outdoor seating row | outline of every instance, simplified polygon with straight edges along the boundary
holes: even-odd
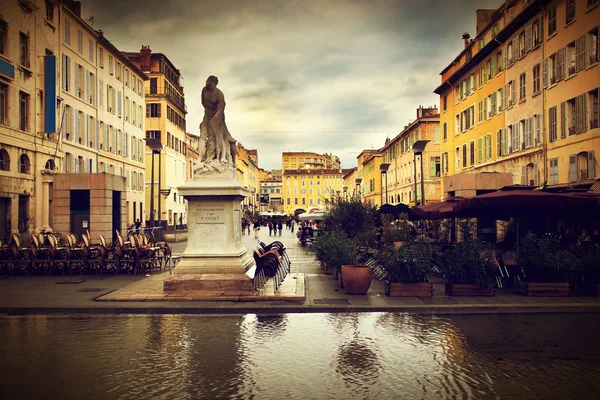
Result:
[[[260,290],[269,278],[273,278],[274,291],[276,292],[289,272],[291,267],[291,262],[287,254],[285,246],[281,242],[277,241],[273,242],[268,245],[259,240],[253,255],[257,267],[254,280],[254,290]]]
[[[168,243],[162,242],[156,242],[153,235],[131,234],[126,242],[117,230],[114,243],[108,243],[104,235],[99,235],[99,243],[93,244],[88,230],[81,235],[81,240],[74,234],[66,234],[66,243],[60,245],[58,236],[52,233],[44,232],[32,234],[29,246],[22,246],[21,235],[13,234],[8,244],[0,243],[0,271],[11,275],[15,272],[28,275],[42,272],[46,275],[54,273],[68,274],[77,273],[81,274],[88,273],[101,274],[105,272],[119,273],[124,272],[136,274],[140,272],[150,273],[164,269],[172,270],[178,258],[172,256],[172,250]]]

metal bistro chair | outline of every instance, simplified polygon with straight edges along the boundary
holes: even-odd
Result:
[[[68,234],[67,237],[68,242],[66,247],[67,251],[68,267],[70,276],[74,270],[78,270],[80,275],[85,272],[85,265],[83,248],[78,246],[77,245],[77,237],[73,234]]]
[[[82,249],[83,247],[84,260],[87,271],[93,271],[99,275],[103,272],[103,262],[98,246],[92,246],[89,238],[85,232],[82,236],[83,244]]]

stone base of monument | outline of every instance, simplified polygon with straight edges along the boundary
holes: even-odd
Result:
[[[184,197],[188,203],[188,244],[173,275],[165,279],[163,286],[164,291],[217,291],[235,293],[252,291],[254,274],[256,267],[251,253],[241,242],[241,223],[242,215],[241,202],[249,192],[235,178],[235,172],[230,166],[220,170],[215,169],[197,175],[178,188],[179,195]]]
[[[229,292],[248,292],[253,290],[253,280],[244,274],[186,274],[180,275],[172,276],[164,280],[163,291],[196,291],[200,290]]]

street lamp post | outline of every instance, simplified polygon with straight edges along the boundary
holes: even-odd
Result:
[[[387,176],[387,172],[391,164],[387,163],[382,163],[379,168],[381,173],[385,175],[385,203],[382,199],[382,205],[386,203],[388,203],[388,194],[387,189],[388,191],[387,185],[388,187]],[[382,190],[382,198],[383,196],[383,188]],[[382,184],[383,186],[383,181]]]
[[[414,181],[415,193],[415,205],[425,205],[424,179],[423,172],[423,153],[427,144],[431,140],[418,140],[413,144],[412,149],[414,153],[414,175],[415,183]],[[421,201],[419,204],[417,201],[417,173],[416,158],[418,154],[420,156],[421,164]]]
[[[155,154],[159,154],[159,191],[160,189],[161,176],[160,172],[161,166],[160,154],[163,146],[159,138],[145,138],[146,144],[152,151],[151,168],[152,168],[151,173],[150,198],[150,226],[154,227],[155,216],[154,207],[154,158]],[[159,199],[159,213],[160,211],[160,197]],[[159,217],[160,220],[160,214]]]

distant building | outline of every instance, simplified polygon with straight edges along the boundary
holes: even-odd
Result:
[[[341,196],[343,188],[342,169],[311,169],[284,170],[282,184],[284,202],[284,212],[289,215],[298,214],[309,211],[314,208],[319,209],[326,209],[330,202]]]
[[[415,199],[421,200],[421,179],[424,179],[425,197],[426,202],[433,201],[440,201],[440,139],[439,112],[437,107],[429,107],[425,108],[420,106],[417,110],[417,119],[406,126],[397,136],[390,140],[386,140],[384,147],[380,150],[382,155],[382,163],[388,166],[387,172],[382,173],[382,191],[383,203],[415,205]],[[415,156],[412,147],[415,142],[420,140],[429,140],[422,155],[423,169],[423,178],[421,174],[421,156],[417,156],[415,169]],[[417,184],[415,197],[415,178]]]
[[[258,166],[258,152],[254,149],[247,149],[239,142],[237,142],[236,171],[236,176],[238,180],[249,192],[247,196],[242,202],[245,212],[251,215],[259,211],[260,193],[260,182],[261,178],[260,174],[260,170]]]
[[[186,218],[186,208],[183,197],[179,196],[177,188],[187,180],[187,147],[186,120],[187,109],[185,101],[182,75],[165,54],[152,52],[149,46],[143,46],[139,52],[126,52],[122,53],[150,77],[145,86],[145,118],[146,155],[145,159],[146,167],[146,203],[149,207],[151,203],[150,195],[154,193],[153,203],[156,210],[150,210],[150,214],[145,216],[148,224],[155,214],[156,225],[161,226],[168,232]],[[150,150],[153,142],[162,148],[158,150]],[[152,181],[152,164],[154,158],[154,181]]]
[[[505,179],[473,179],[479,174],[491,172],[510,175],[512,183],[560,188],[567,186],[590,187],[598,175],[597,153],[600,148],[600,131],[598,127],[600,74],[598,65],[600,8],[597,0],[514,1],[506,0],[497,10],[477,10],[477,32],[473,40],[468,33],[463,34],[464,49],[441,73],[442,83],[434,92],[440,95],[441,156],[442,197],[461,194],[469,196],[497,189],[496,185],[505,184]]]
[[[340,168],[340,162],[338,157],[331,154],[321,154],[309,152],[282,152],[282,173],[287,170],[308,169],[336,169]]]
[[[283,206],[282,189],[281,170],[266,171],[260,168],[260,200],[259,205],[260,211],[266,211],[283,212],[284,210]]]

